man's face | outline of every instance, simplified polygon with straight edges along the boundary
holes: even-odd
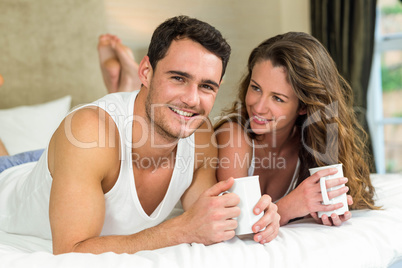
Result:
[[[148,89],[149,90],[146,102],[146,111],[148,119],[156,132],[166,138],[173,139],[189,137],[207,118],[212,108],[219,88],[222,71],[222,63],[221,59],[206,49],[198,43],[187,39],[181,39],[183,40],[173,41],[164,58],[159,61],[150,78]]]

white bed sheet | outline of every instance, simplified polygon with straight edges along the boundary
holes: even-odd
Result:
[[[229,241],[209,246],[198,244],[183,244],[167,248],[151,251],[142,251],[135,254],[123,254],[105,253],[99,255],[72,253],[55,256],[51,254],[51,241],[44,240],[39,238],[15,235],[0,232],[0,267],[4,268],[19,267],[121,267],[259,267],[364,267],[387,267],[396,262],[402,260],[402,175],[372,175],[372,180],[377,192],[377,204],[383,206],[383,210],[377,211],[360,210],[352,212],[353,218],[339,227],[329,227],[317,224],[311,219],[304,219],[281,227],[278,237],[273,241],[265,245],[256,244],[249,235],[241,239],[236,237]]]

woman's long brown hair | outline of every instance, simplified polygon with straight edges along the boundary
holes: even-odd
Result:
[[[299,156],[301,163],[299,173],[299,183],[309,176],[308,168],[343,163],[344,176],[348,178],[349,193],[354,201],[351,209],[378,209],[374,204],[374,189],[370,180],[369,156],[366,144],[368,136],[357,121],[353,106],[353,92],[350,86],[339,73],[333,60],[327,51],[320,42],[309,34],[298,32],[290,32],[285,34],[275,36],[263,42],[251,52],[248,62],[248,71],[241,81],[237,100],[233,104],[231,108],[225,111],[226,116],[215,125],[216,130],[225,122],[234,121],[240,124],[252,140],[259,137],[251,131],[248,123],[249,119],[246,109],[245,102],[246,93],[249,86],[253,68],[257,62],[270,60],[274,67],[283,67],[286,71],[288,80],[299,100],[299,105],[307,110],[307,114],[298,117],[295,127],[299,129],[301,136],[299,147]]]

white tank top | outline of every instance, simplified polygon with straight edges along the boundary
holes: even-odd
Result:
[[[282,197],[275,201],[275,203],[279,201],[282,198],[287,195],[293,190],[296,188],[297,181],[298,177],[297,175],[299,171],[300,165],[300,159],[298,159],[297,163],[292,179],[291,183],[290,183],[286,192]],[[248,176],[252,176],[254,175],[255,165],[255,151],[254,140],[252,140],[252,158],[250,166],[248,170]]]
[[[110,94],[90,104],[78,108],[97,106],[105,110],[109,114],[116,124],[120,135],[121,153],[121,163],[119,176],[113,188],[105,194],[105,219],[101,235],[126,235],[136,233],[144,229],[157,225],[165,220],[181,197],[192,181],[194,165],[194,134],[189,137],[178,142],[175,165],[170,184],[163,200],[149,217],[140,204],[136,190],[132,166],[132,129],[134,102],[139,91],[129,93],[116,93]],[[12,233],[36,236],[51,240],[51,233],[48,213],[50,192],[52,180],[47,164],[47,148],[39,160],[39,161],[16,166],[3,171],[0,175],[0,230]]]

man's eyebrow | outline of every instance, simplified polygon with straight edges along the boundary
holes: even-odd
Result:
[[[167,72],[169,74],[174,74],[178,75],[191,79],[194,77],[188,73],[179,71],[172,70]]]
[[[278,92],[273,91],[271,92],[277,95],[280,95],[287,98],[288,99],[290,98],[286,95]],[[251,79],[252,82],[256,84],[260,89],[261,87],[255,80]]]
[[[194,77],[188,73],[174,70],[170,70],[172,71],[169,71],[166,73],[179,75],[185,77],[189,79],[193,79]],[[212,80],[206,79],[208,80],[202,80],[202,83],[204,83],[212,85],[219,88],[219,84],[216,82]]]
[[[209,84],[214,86],[218,88],[219,88],[219,84],[214,81],[210,80],[202,80],[203,83]]]

